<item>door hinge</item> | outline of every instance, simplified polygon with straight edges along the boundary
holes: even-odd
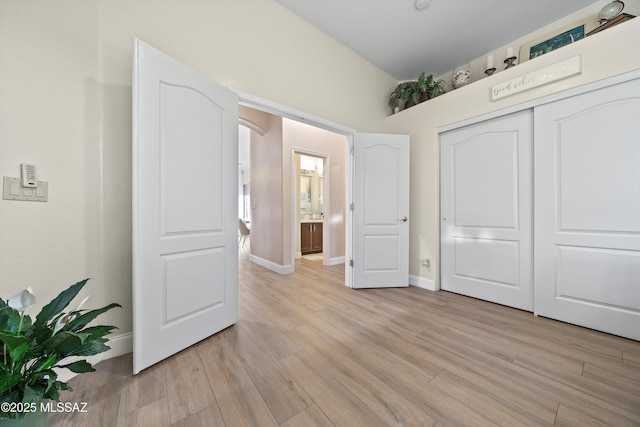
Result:
[[[350,206],[349,210],[350,209],[352,211],[354,211],[354,203],[351,203]]]
[[[352,267],[354,266],[354,261],[351,259],[349,262],[349,266]]]
[[[352,145],[350,149],[350,154],[353,155],[354,155],[354,146]]]

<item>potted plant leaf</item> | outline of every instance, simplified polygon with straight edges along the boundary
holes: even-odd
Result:
[[[415,91],[415,81],[407,81],[399,83],[392,93],[391,92],[389,100],[389,105],[393,111],[397,106],[401,109],[408,108],[406,105],[409,100],[412,96]]]
[[[427,92],[428,99],[432,99],[443,94],[447,92],[444,87],[444,80],[441,79],[436,81],[430,73],[425,79],[425,85],[426,87],[425,92]]]
[[[69,390],[68,383],[59,380],[55,368],[65,368],[76,373],[90,372],[95,370],[90,363],[80,358],[101,353],[109,349],[106,336],[114,330],[116,326],[88,326],[100,314],[120,305],[113,303],[99,309],[82,311],[81,307],[87,297],[75,308],[65,313],[63,311],[77,295],[89,279],[85,279],[71,286],[61,293],[43,308],[33,321],[26,313],[35,303],[35,297],[30,287],[6,301],[0,300],[0,426],[22,420],[29,426],[34,426],[38,421],[24,420],[25,416],[31,417],[42,413],[46,425],[47,408],[51,401],[59,401],[60,390]]]
[[[420,93],[419,98],[420,102],[426,101],[427,99],[431,99],[436,97],[446,92],[445,88],[445,84],[443,80],[435,80],[432,74],[425,76],[425,72],[422,72],[419,77],[417,81],[417,88]]]
[[[443,80],[434,80],[433,75],[427,75],[423,72],[419,75],[418,80],[401,82],[391,94],[389,101],[389,105],[393,111],[395,107],[399,107],[405,109],[445,93],[445,84]]]

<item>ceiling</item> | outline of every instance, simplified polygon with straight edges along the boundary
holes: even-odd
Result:
[[[593,4],[596,0],[421,0],[429,5],[423,10],[416,9],[416,0],[277,0],[280,4],[369,61],[399,81],[416,79],[421,72],[440,76],[452,70],[518,39],[576,11]]]

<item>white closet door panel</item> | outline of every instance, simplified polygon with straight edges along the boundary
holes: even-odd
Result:
[[[456,276],[476,279],[503,285],[517,287],[519,280],[519,243],[514,241],[507,241],[462,237],[454,237],[454,250],[456,263],[454,271]]]
[[[637,283],[640,276],[640,251],[609,249],[593,247],[563,246],[558,244],[556,253],[557,267],[557,295],[576,300],[595,302],[600,305],[612,307],[625,307],[631,310],[640,311],[640,298],[628,298],[637,291]]]
[[[532,114],[530,110],[490,120],[441,134],[441,249],[442,265],[441,285],[442,289],[527,310],[533,310],[532,268]]]
[[[517,134],[513,132],[492,132],[476,135],[453,147],[453,153],[455,165],[454,176],[455,187],[454,191],[455,225],[459,227],[484,227],[516,229],[518,225],[518,210],[517,165],[518,147]]]
[[[557,131],[558,180],[560,195],[560,228],[565,231],[620,232],[640,232],[640,208],[638,186],[640,179],[640,166],[638,162],[640,158],[640,121],[636,119],[627,121],[620,119],[635,109],[636,115],[639,110],[638,103],[629,98],[585,109],[555,121],[554,126]]]
[[[535,109],[535,275],[535,313],[545,316],[635,339],[640,339],[640,122],[637,115],[640,110],[640,80],[634,80],[539,107]]]

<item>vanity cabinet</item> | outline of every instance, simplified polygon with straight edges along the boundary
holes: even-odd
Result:
[[[323,226],[322,222],[305,222],[301,223],[300,238],[302,255],[314,253],[318,253],[323,251]]]

